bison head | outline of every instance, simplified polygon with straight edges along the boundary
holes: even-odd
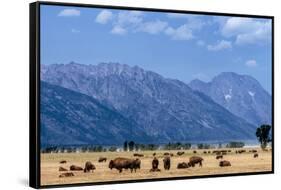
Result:
[[[109,167],[111,170],[114,166],[114,163],[112,159],[109,163]]]

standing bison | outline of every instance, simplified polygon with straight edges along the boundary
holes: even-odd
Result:
[[[150,172],[157,172],[161,170],[159,168],[158,170],[159,161],[155,156],[154,159],[152,161],[152,169],[150,169]]]
[[[163,160],[164,168],[165,170],[169,170],[170,169],[171,161],[170,157],[168,156],[166,156]]]
[[[193,167],[196,165],[194,164],[199,164],[200,167],[202,167],[202,164],[203,158],[198,156],[194,156],[190,157],[188,165]]]
[[[121,173],[123,169],[130,169],[132,173],[133,169],[136,173],[136,169],[140,169],[141,165],[141,160],[139,159],[133,159],[125,158],[117,157],[119,158],[115,158],[115,159],[110,161],[109,164],[109,168],[111,169],[116,168],[119,172],[120,173]]]
[[[258,153],[255,153],[253,157],[256,158],[259,156]]]
[[[89,161],[88,160],[85,164],[84,173],[89,172],[92,170],[92,172],[97,168]]]

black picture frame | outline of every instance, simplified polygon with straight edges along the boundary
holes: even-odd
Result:
[[[177,180],[188,179],[205,178],[237,176],[268,174],[274,174],[274,16],[273,16],[227,13],[209,12],[199,11],[181,10],[161,9],[153,8],[131,7],[122,6],[100,5],[73,3],[50,2],[44,1],[40,1],[29,4],[29,36],[30,42],[29,57],[30,61],[29,70],[30,71],[29,78],[29,185],[34,188],[46,188],[63,187],[84,186],[93,185],[116,184],[126,183],[147,182],[156,181]],[[237,173],[228,174],[210,175],[195,176],[177,177],[150,179],[127,180],[117,181],[101,182],[83,183],[56,185],[52,185],[42,186],[40,182],[40,109],[40,5],[47,5],[79,7],[96,8],[104,8],[122,10],[132,10],[173,13],[181,13],[222,16],[244,17],[257,18],[264,18],[272,20],[272,77],[272,145],[272,171],[257,172]]]

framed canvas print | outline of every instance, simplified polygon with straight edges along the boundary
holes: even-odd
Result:
[[[36,2],[30,4],[30,186],[37,188],[64,186],[137,182],[257,174],[274,173],[274,103],[273,67],[274,53],[274,18],[270,16],[155,9],[51,2]]]

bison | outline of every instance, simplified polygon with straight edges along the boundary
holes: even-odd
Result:
[[[84,173],[89,172],[92,170],[92,172],[97,168],[89,161],[88,160],[85,164]]]
[[[163,160],[164,165],[164,169],[167,170],[171,169],[170,168],[171,162],[171,160],[169,156],[166,156]]]
[[[177,155],[180,156],[184,154],[186,152],[181,151],[183,152],[177,152]]]
[[[256,158],[259,156],[258,153],[255,153],[253,157]]]
[[[98,162],[106,162],[107,160],[107,158],[105,157],[99,157]]]
[[[231,166],[231,163],[229,161],[223,160],[225,161],[220,161],[219,164],[220,167],[226,167]]]
[[[216,159],[223,159],[223,155],[218,155],[217,154]]]
[[[158,159],[154,157],[154,159],[152,161],[152,169],[150,169],[150,172],[159,172],[160,171],[159,167],[158,169],[159,161]]]
[[[188,163],[182,162],[183,163],[178,163],[177,167],[178,169],[182,169],[189,168],[189,167]]]
[[[198,151],[194,150],[193,153],[196,154],[197,152]]]
[[[118,172],[121,173],[122,171],[122,169],[130,169],[132,173],[133,169],[136,173],[136,169],[140,169],[141,164],[141,160],[137,159],[133,160],[135,159],[124,158],[118,157],[119,158],[115,158],[115,159],[110,161],[109,164],[109,168],[111,169],[115,168],[120,171]]]
[[[162,155],[167,156],[171,154],[167,152],[166,152]]]
[[[68,171],[68,170],[62,167],[59,167],[59,171]]]
[[[71,177],[75,175],[71,172],[65,172],[67,173],[63,173],[59,175],[60,178],[65,177]]]
[[[153,156],[156,156],[156,153],[154,151]]]
[[[199,164],[200,167],[202,167],[202,164],[203,158],[198,156],[194,156],[190,157],[188,165],[193,167],[196,165],[194,164]]]
[[[143,157],[144,155],[143,154],[135,153],[134,152],[133,156],[138,157]]]
[[[71,171],[79,171],[83,170],[83,168],[75,165],[71,165],[70,168]]]
[[[64,164],[68,162],[66,160],[62,160],[61,162],[60,160],[60,164]]]

